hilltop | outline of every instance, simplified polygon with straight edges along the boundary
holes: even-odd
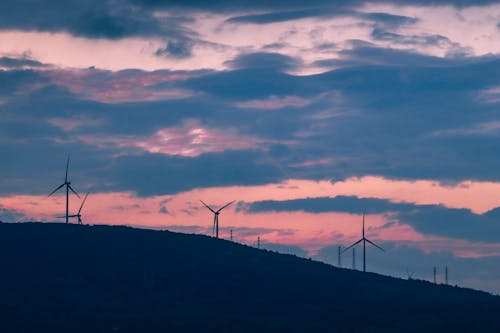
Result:
[[[12,224],[0,223],[0,259],[2,270],[0,276],[0,331],[6,332],[301,332],[500,332],[500,323],[496,318],[500,310],[500,297],[469,289],[433,284],[423,281],[399,279],[333,267],[324,263],[258,249],[228,241],[203,236],[116,226],[94,226],[30,223]]]

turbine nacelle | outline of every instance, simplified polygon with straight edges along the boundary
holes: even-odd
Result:
[[[66,220],[66,224],[69,223],[69,211],[68,213],[69,207],[69,191],[73,192],[79,199],[80,197],[77,192],[72,188],[71,183],[68,178],[69,170],[70,155],[69,153],[67,160],[66,170],[65,175],[64,183],[63,183],[56,188],[47,196],[51,196],[62,188],[66,186],[66,212],[65,216]]]
[[[215,210],[201,200],[199,201],[209,210],[214,214],[213,229],[213,233],[215,233],[216,238],[218,238],[219,224],[219,220],[218,219],[221,211],[230,205],[234,202],[234,200],[228,203],[217,210]]]
[[[362,238],[343,250],[342,253],[346,252],[346,251],[360,243],[363,242],[363,272],[366,272],[366,242],[367,242],[384,252],[385,252],[385,250],[367,238],[365,236],[365,212],[363,212],[362,227]]]

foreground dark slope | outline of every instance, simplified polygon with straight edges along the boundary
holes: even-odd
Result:
[[[0,254],[2,271],[0,275],[0,332],[7,332],[313,332],[500,332],[500,323],[496,318],[500,310],[500,298],[472,290],[436,285],[419,281],[408,281],[335,268],[328,265],[291,256],[278,254],[208,237],[121,227],[26,223],[22,224],[0,224]]]

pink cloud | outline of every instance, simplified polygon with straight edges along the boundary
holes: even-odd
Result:
[[[484,102],[493,104],[500,103],[500,86],[496,86],[496,87],[489,88],[484,90],[479,93],[479,100]]]
[[[164,82],[182,80],[199,75],[194,73],[162,71],[146,72],[135,70],[130,70],[115,72],[90,69],[64,69],[64,70],[45,71],[44,74],[50,78],[57,84],[64,86],[74,93],[82,95],[86,98],[105,103],[118,103],[144,101],[151,101],[184,98],[194,94],[185,90],[169,88],[157,89],[150,88],[155,85]]]
[[[496,135],[500,134],[500,121],[491,121],[487,122],[483,122],[475,124],[468,127],[440,130],[432,133],[431,136],[453,136],[476,135]]]
[[[306,167],[322,165],[328,165],[333,163],[334,162],[334,158],[324,158],[322,159],[310,160],[300,163],[294,164],[291,166],[298,167]]]
[[[70,118],[53,118],[48,120],[49,124],[64,130],[67,131],[71,131],[77,128],[82,127],[94,127],[100,125],[101,121],[89,118],[82,115],[78,115]]]
[[[236,106],[242,108],[266,109],[271,110],[278,109],[291,106],[294,107],[302,107],[310,104],[310,102],[306,99],[295,96],[287,96],[283,97],[271,96],[269,98],[260,100],[253,100],[242,102],[237,103]]]
[[[152,135],[148,137],[138,138],[134,136],[101,137],[89,136],[83,136],[79,137],[80,140],[89,144],[103,147],[116,147],[142,150],[152,153],[193,157],[198,156],[204,153],[219,152],[229,150],[252,149],[265,142],[264,140],[253,137],[239,135],[235,130],[229,129],[213,129],[201,126],[196,120],[190,120],[185,122],[182,126],[165,128],[157,131]]]

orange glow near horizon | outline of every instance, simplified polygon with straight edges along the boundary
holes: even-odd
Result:
[[[118,224],[169,229],[198,228],[194,231],[210,234],[213,220],[210,212],[201,205],[199,198],[216,208],[232,200],[251,202],[263,200],[285,200],[342,195],[354,195],[364,198],[381,198],[399,202],[403,201],[421,204],[442,204],[449,207],[468,208],[475,212],[480,213],[500,205],[499,199],[494,199],[493,192],[500,190],[500,184],[492,183],[465,182],[452,187],[443,186],[435,182],[421,180],[413,182],[400,180],[390,180],[379,177],[362,177],[335,183],[324,181],[289,180],[281,183],[256,186],[234,186],[197,189],[172,195],[140,197],[131,192],[94,193],[90,195],[83,212],[84,224]],[[220,219],[221,237],[229,239],[229,229],[234,229],[235,239],[251,245],[256,239],[255,235],[238,234],[238,230],[254,229],[265,242],[299,246],[312,253],[326,246],[339,244],[347,245],[360,237],[361,215],[335,212],[309,213],[303,211],[252,213],[236,211],[236,203],[223,211]],[[367,235],[376,242],[407,242],[427,251],[451,250],[457,255],[467,257],[500,254],[500,246],[447,239],[420,234],[408,225],[397,224],[386,226],[390,216],[386,214],[367,215]],[[3,207],[17,211],[34,220],[57,221],[56,216],[64,215],[64,195],[56,195],[52,197],[18,195],[1,198]],[[77,210],[80,202],[75,196],[70,199],[70,212]]]

